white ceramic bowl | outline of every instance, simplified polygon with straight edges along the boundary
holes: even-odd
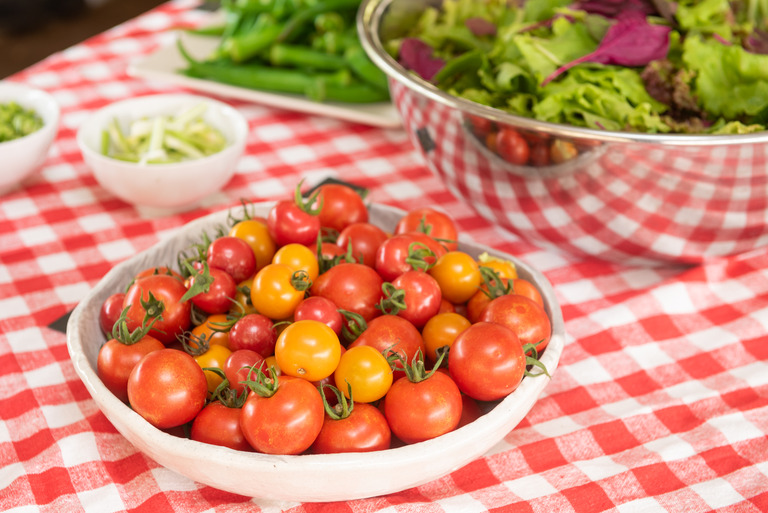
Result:
[[[454,431],[431,440],[378,452],[320,455],[277,456],[233,450],[177,437],[156,429],[108,391],[96,374],[97,352],[105,340],[98,322],[100,305],[109,295],[124,288],[126,277],[158,263],[175,261],[175,255],[199,240],[199,234],[226,223],[227,212],[217,212],[188,224],[175,235],[112,269],[80,303],[71,315],[67,328],[67,344],[75,369],[99,407],[116,428],[141,451],[164,466],[199,482],[237,494],[280,500],[314,502],[348,500],[392,493],[436,479],[478,458],[506,436],[527,414],[549,381],[546,377],[526,378],[516,390],[475,421]],[[541,358],[551,374],[555,371],[565,343],[564,325],[561,311],[550,283],[542,274],[514,258],[484,246],[460,241],[460,248],[476,256],[483,251],[515,261],[520,276],[534,282],[541,292],[553,327],[551,340]],[[387,206],[371,205],[371,221],[391,231],[404,212]],[[266,215],[273,202],[255,204],[253,216]]]
[[[159,94],[133,98],[110,104],[90,116],[78,131],[77,141],[84,158],[100,185],[119,198],[140,207],[173,211],[181,211],[195,207],[206,197],[224,187],[236,171],[236,165],[244,150],[248,129],[247,121],[236,109],[224,103],[204,96],[185,94]],[[207,106],[204,117],[207,122],[222,132],[228,142],[228,146],[221,151],[203,158],[170,164],[145,164],[128,162],[104,156],[100,151],[102,132],[109,122],[115,119],[126,128],[133,120],[165,114],[176,114],[186,107],[192,107],[204,102]]]
[[[44,124],[39,130],[20,138],[0,143],[0,161],[2,165],[0,172],[0,195],[5,194],[17,186],[40,167],[47,157],[49,150],[58,130],[60,115],[60,110],[58,104],[50,94],[42,90],[18,83],[5,80],[0,82],[0,105],[14,101],[24,108],[34,110],[42,119]]]

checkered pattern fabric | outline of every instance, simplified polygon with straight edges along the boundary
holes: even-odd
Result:
[[[170,42],[172,28],[201,24],[207,16],[187,0],[177,0],[57,54],[10,78],[51,91],[62,107],[62,123],[56,142],[41,171],[0,199],[0,510],[23,512],[255,512],[502,512],[603,511],[768,512],[768,249],[757,249],[734,256],[708,259],[691,266],[648,267],[583,258],[517,236],[489,220],[448,188],[449,178],[435,176],[404,130],[380,129],[225,99],[247,116],[251,129],[245,154],[232,181],[198,210],[166,217],[148,217],[100,188],[83,162],[74,138],[83,117],[105,104],[131,96],[176,89],[126,76],[127,63]],[[111,267],[173,233],[193,218],[240,203],[239,198],[275,199],[289,196],[299,179],[316,182],[330,176],[368,187],[373,200],[407,209],[429,203],[450,211],[462,231],[477,241],[515,255],[541,270],[555,286],[569,337],[554,379],[524,421],[483,457],[433,482],[386,496],[328,504],[282,502],[239,496],[195,483],[158,465],[122,438],[94,404],[70,362],[64,334],[47,326],[74,307]],[[496,195],[493,216],[503,203],[522,197],[534,208],[541,191],[522,192],[511,185]],[[566,249],[578,249],[585,236],[599,237],[596,231],[558,243]],[[643,201],[616,189],[629,212]],[[481,182],[465,181],[475,196],[487,190]],[[572,215],[541,208],[542,219]],[[464,148],[443,146],[446,160]],[[542,229],[529,225],[526,236]]]

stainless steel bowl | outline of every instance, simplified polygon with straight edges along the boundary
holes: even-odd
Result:
[[[381,42],[405,33],[409,29],[407,19],[415,20],[427,5],[440,5],[440,0],[363,0],[358,16],[358,30],[362,44],[370,57],[388,76],[391,93],[408,135],[429,166],[458,198],[463,198],[485,218],[533,243],[555,247],[572,253],[627,263],[664,264],[695,264],[707,258],[740,253],[768,244],[768,132],[740,135],[665,135],[593,130],[523,118],[450,95],[404,69],[384,49]],[[480,124],[512,127],[522,133],[560,145],[572,154],[570,159],[544,165],[515,165],[501,158],[477,129]]]

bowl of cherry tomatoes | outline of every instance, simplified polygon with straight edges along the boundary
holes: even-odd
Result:
[[[448,215],[433,207],[406,212],[383,204],[366,204],[354,190],[341,184],[322,185],[309,199],[297,192],[294,198],[250,204],[208,215],[183,226],[176,234],[113,268],[76,307],[67,326],[67,345],[76,371],[104,415],[131,444],[158,463],[195,481],[230,492],[269,499],[317,502],[358,499],[397,492],[441,477],[480,457],[509,434],[532,408],[555,371],[565,343],[564,319],[551,285],[542,273],[512,256],[464,239]],[[333,241],[318,236],[334,232]]]

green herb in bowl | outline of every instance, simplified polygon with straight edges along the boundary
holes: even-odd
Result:
[[[221,132],[202,118],[207,106],[201,103],[182,111],[176,115],[161,115],[138,119],[130,123],[125,131],[116,118],[112,119],[102,134],[101,153],[115,159],[146,164],[166,164],[202,158],[220,151],[226,147],[227,141]]]
[[[34,109],[27,109],[12,101],[7,103],[0,103],[0,142],[4,142],[20,138],[30,134],[42,128],[43,124],[42,118],[38,115]]]

